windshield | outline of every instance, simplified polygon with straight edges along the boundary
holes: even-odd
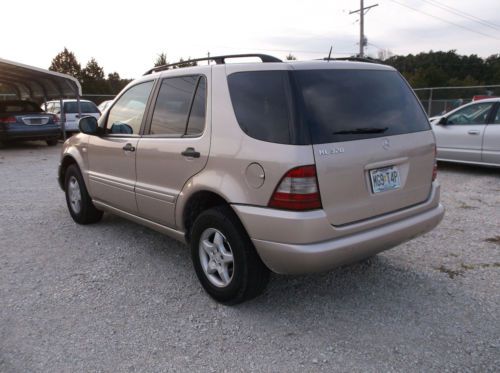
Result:
[[[35,103],[28,101],[7,101],[3,102],[0,102],[0,112],[5,113],[36,113],[44,111]]]

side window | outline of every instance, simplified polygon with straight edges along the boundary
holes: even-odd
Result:
[[[287,144],[291,143],[290,129],[292,121],[291,92],[289,81],[289,75],[287,71],[261,71],[257,72],[242,72],[234,73],[228,76],[228,82],[231,100],[239,126],[248,135],[256,139],[274,143]]]
[[[185,134],[194,135],[200,134],[203,130],[205,119],[206,83],[204,77],[196,76],[186,76],[182,77],[167,78],[162,81],[152,117],[150,135],[184,136]],[[197,91],[193,102],[193,96],[196,89]],[[186,129],[188,120],[189,119],[188,129]]]
[[[199,81],[198,85],[192,106],[191,112],[189,116],[189,120],[186,135],[191,136],[198,136],[202,134],[205,126],[206,108],[206,81],[205,77],[201,77]]]
[[[149,96],[153,86],[153,81],[148,81],[134,86],[127,90],[116,102],[109,112],[106,128],[106,134],[139,134],[142,121]]]
[[[460,110],[448,117],[447,124],[485,124],[491,109],[494,103],[479,103],[477,104],[471,105]]]

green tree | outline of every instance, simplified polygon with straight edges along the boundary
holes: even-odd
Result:
[[[286,60],[290,61],[297,60],[297,58],[291,53],[290,53],[285,57],[286,59]]]
[[[81,72],[81,66],[78,62],[73,52],[69,51],[65,46],[63,51],[57,54],[52,61],[49,70],[58,72],[70,75],[78,79],[80,78]]]
[[[104,71],[102,67],[98,64],[94,57],[90,59],[85,68],[81,72],[81,82],[83,91],[86,93],[107,94],[109,86],[104,78]]]

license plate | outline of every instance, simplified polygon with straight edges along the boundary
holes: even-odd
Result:
[[[42,124],[42,120],[37,118],[33,118],[35,119],[29,119],[30,124],[29,122],[29,124],[34,125],[38,125]]]
[[[370,175],[373,193],[378,193],[386,191],[400,188],[400,179],[399,170],[394,166],[370,170]]]

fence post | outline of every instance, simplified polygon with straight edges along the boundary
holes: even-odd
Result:
[[[428,102],[428,106],[427,113],[429,117],[431,116],[432,102],[433,90],[431,87],[430,90]]]

